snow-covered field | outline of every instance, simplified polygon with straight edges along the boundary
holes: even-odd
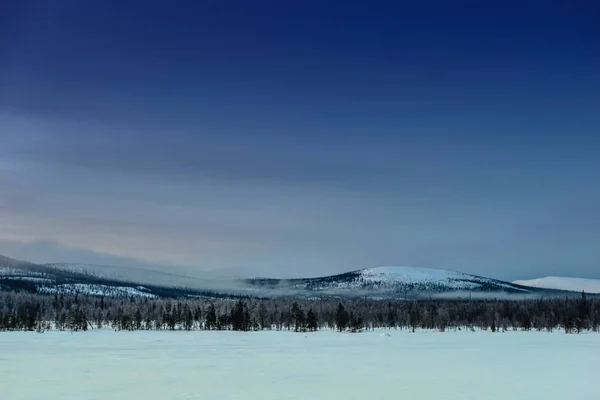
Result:
[[[390,331],[391,337],[378,332],[343,334],[326,331],[308,334],[281,332],[238,333],[234,332],[127,332],[95,331],[82,333],[51,332],[43,334],[18,332],[0,333],[0,398],[13,400],[26,399],[221,399],[226,400],[249,399],[265,400],[306,399],[348,400],[357,399],[514,399],[531,400],[600,399],[599,373],[600,369],[600,334],[567,335],[563,333],[513,332],[500,333],[463,331],[459,332],[424,332]]]

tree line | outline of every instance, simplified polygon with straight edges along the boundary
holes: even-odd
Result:
[[[558,329],[571,333],[586,331],[600,332],[600,299],[588,299],[583,292],[579,299],[555,298],[532,300],[442,300],[402,301],[314,299],[268,299],[188,298],[175,299],[147,298],[117,298],[82,295],[45,295],[20,292],[0,292],[0,331],[26,330],[42,332],[48,330],[84,331],[89,329],[140,330],[232,330],[236,331],[287,330],[299,332],[333,329],[342,332],[357,332],[379,328],[404,329],[436,329],[442,331],[449,329],[484,329],[493,331],[520,330],[552,331]]]

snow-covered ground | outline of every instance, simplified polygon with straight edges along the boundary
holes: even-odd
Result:
[[[0,386],[3,399],[147,399],[255,399],[259,400],[308,399],[472,399],[483,400],[498,399],[529,400],[600,399],[600,389],[597,380],[600,369],[600,334],[567,335],[563,333],[514,332],[500,333],[463,331],[459,332],[424,332],[390,331],[391,337],[379,332],[342,334],[326,331],[309,334],[296,334],[288,332],[127,332],[95,331],[83,333],[50,332],[45,334],[14,332],[0,334]]]
[[[513,283],[526,286],[550,289],[554,289],[583,292],[584,291],[587,293],[595,293],[600,294],[600,280],[598,279],[572,278],[568,277],[547,277],[528,280],[522,280],[514,281]]]

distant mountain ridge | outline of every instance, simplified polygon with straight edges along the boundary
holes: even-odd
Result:
[[[560,290],[584,292],[592,294],[600,294],[600,279],[573,278],[571,277],[555,277],[549,276],[549,277],[527,280],[521,280],[513,281],[514,284],[547,289],[555,289]]]
[[[511,296],[521,298],[547,296],[576,296],[578,292],[544,288],[509,282],[453,271],[425,268],[395,266],[368,268],[325,277],[289,279],[253,278],[203,279],[165,272],[149,270],[67,263],[39,265],[0,256],[0,290],[15,290],[51,294],[57,293],[72,294],[76,293],[117,297],[162,297],[201,296],[301,297],[305,298],[324,297],[339,297],[397,299],[448,298],[496,298],[500,296]]]

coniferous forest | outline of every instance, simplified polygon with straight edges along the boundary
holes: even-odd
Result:
[[[136,330],[232,330],[236,331],[285,330],[303,332],[327,329],[343,332],[357,332],[379,328],[404,329],[433,329],[441,331],[452,329],[481,329],[493,331],[524,330],[550,331],[561,330],[567,333],[579,333],[585,331],[600,332],[600,299],[589,298],[583,293],[579,299],[555,298],[532,300],[445,300],[409,301],[347,300],[323,299],[313,300],[287,299],[219,298],[171,299],[131,297],[117,298],[82,295],[45,295],[17,292],[0,292],[0,331],[22,330],[44,332],[50,330],[84,331],[93,329]]]

